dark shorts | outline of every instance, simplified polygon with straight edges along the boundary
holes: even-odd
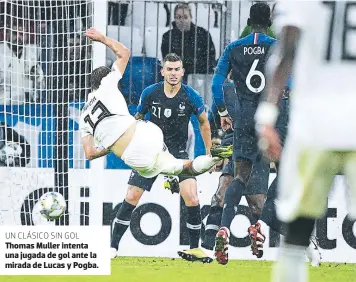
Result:
[[[243,195],[249,195],[266,194],[268,189],[268,183],[270,170],[269,165],[269,160],[263,158],[253,163],[253,167],[250,179],[247,186],[243,192]],[[230,159],[228,163],[223,168],[221,176],[227,175],[234,176],[234,162]]]
[[[157,176],[152,178],[146,178],[140,175],[137,171],[133,170],[132,169],[128,183],[130,185],[135,186],[141,188],[146,191],[150,191],[153,185],[153,184],[157,178]],[[181,153],[172,153],[172,155],[178,159],[189,159],[188,155],[185,151]],[[179,178],[179,182],[181,182],[187,179],[197,179],[193,176],[178,176]]]
[[[254,163],[258,159],[262,157],[258,147],[258,138],[256,134],[255,127],[255,122],[254,118],[258,103],[245,100],[241,99],[237,104],[239,108],[234,121],[233,144],[233,154],[232,158],[234,161],[242,159],[247,159]]]
[[[232,157],[234,161],[242,159],[247,159],[254,163],[254,162],[262,157],[258,147],[258,139],[255,133],[254,129],[238,127],[234,129],[233,152],[233,157]]]

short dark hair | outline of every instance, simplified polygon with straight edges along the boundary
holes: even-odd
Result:
[[[190,7],[189,4],[185,3],[180,3],[182,4],[177,4],[174,9],[174,17],[175,17],[178,10],[178,9],[187,10],[189,11],[191,18],[192,16],[192,12]]]
[[[111,71],[108,67],[104,66],[102,66],[97,68],[92,71],[90,79],[91,85],[91,90],[93,91],[98,89],[101,83],[102,79],[108,75]]]
[[[163,60],[163,64],[168,61],[169,62],[175,62],[179,61],[183,62],[182,61],[181,57],[174,53],[170,53],[166,55]]]
[[[250,25],[261,25],[266,26],[270,25],[271,19],[271,10],[268,4],[264,2],[258,2],[251,6],[250,10],[249,21]]]

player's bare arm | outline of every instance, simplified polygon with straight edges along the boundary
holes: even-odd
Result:
[[[114,64],[114,67],[122,74],[123,74],[127,65],[128,61],[130,57],[130,51],[126,46],[119,42],[111,38],[106,36],[103,34],[98,30],[92,27],[92,28],[87,29],[86,36],[90,38],[91,40],[100,42],[104,44],[108,47],[114,52],[117,57],[117,59]]]
[[[201,133],[204,143],[206,150],[206,154],[210,154],[210,150],[212,145],[211,134],[210,124],[208,120],[207,116],[205,112],[202,112],[198,117],[200,128]]]
[[[86,158],[89,160],[92,160],[107,155],[110,151],[107,149],[98,150],[94,145],[94,139],[92,135],[87,135],[82,138],[82,142]]]
[[[279,111],[278,106],[281,100],[286,83],[292,71],[293,65],[295,59],[298,43],[300,36],[300,31],[298,28],[291,26],[287,26],[282,29],[278,62],[272,74],[271,80],[271,84],[267,86],[267,96],[265,101],[260,104],[256,113],[256,128],[260,138],[259,146],[261,150],[265,151],[272,161],[280,158],[282,148],[278,134],[274,126],[277,120]]]
[[[271,79],[271,83],[267,89],[267,97],[266,101],[273,104],[278,105],[280,102],[283,95],[284,88],[291,73],[296,54],[297,48],[297,44],[299,40],[300,36],[300,31],[297,27],[287,26],[283,28],[282,33],[278,62],[278,63],[272,75]]]

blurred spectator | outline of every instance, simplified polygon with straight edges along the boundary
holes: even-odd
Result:
[[[118,25],[123,26],[125,25],[125,21],[128,13],[128,8],[129,4],[127,3],[120,3],[120,1],[109,1],[108,4],[108,25]]]
[[[7,127],[4,123],[0,123],[0,166],[8,166],[25,167],[29,163],[30,159],[30,146],[23,136],[19,135],[13,128]]]
[[[0,64],[0,103],[5,104],[21,104],[27,101],[35,101],[37,92],[39,92],[43,88],[44,76],[40,60],[40,48],[33,44],[28,44],[28,39],[23,21],[15,20],[11,22],[9,19],[5,34],[5,41],[0,44],[0,54],[3,54],[3,60]]]
[[[70,38],[68,43],[69,53],[68,74],[69,72],[68,81],[68,99],[77,101],[82,99],[86,99],[86,95],[89,89],[89,78],[91,70],[91,60],[87,58],[91,58],[90,50],[90,46],[85,37],[81,35],[77,34]],[[64,86],[66,87],[66,83]]]
[[[199,74],[206,74],[213,73],[216,64],[215,57],[215,48],[210,34],[207,30],[192,23],[192,12],[190,6],[187,4],[178,4],[174,10],[174,20],[172,23],[173,28],[165,33],[163,35],[161,47],[162,56],[164,57],[169,53],[175,53],[182,57],[185,70],[185,81],[188,74],[196,73]]]

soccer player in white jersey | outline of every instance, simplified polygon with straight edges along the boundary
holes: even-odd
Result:
[[[156,176],[161,173],[168,175],[198,175],[207,171],[223,158],[231,156],[233,147],[217,147],[211,149],[211,156],[206,155],[197,157],[193,161],[174,158],[167,149],[163,141],[163,133],[159,127],[148,121],[136,120],[129,112],[124,97],[117,87],[118,83],[124,72],[130,56],[129,50],[121,43],[104,35],[95,28],[91,28],[85,33],[89,38],[102,43],[109,47],[115,54],[117,58],[112,71],[105,67],[100,67],[94,70],[91,75],[91,85],[92,91],[88,96],[88,101],[83,107],[80,122],[80,127],[85,155],[90,160],[100,157],[112,152],[119,157],[128,165],[144,177],[149,178]]]
[[[342,173],[347,176],[350,188],[350,217],[356,218],[356,113],[355,109],[356,99],[355,90],[352,84],[356,71],[356,52],[351,48],[356,42],[354,23],[352,15],[356,9],[356,1],[341,2],[331,1],[324,2],[320,1],[283,1],[277,4],[278,14],[276,24],[282,27],[280,45],[276,53],[278,61],[268,88],[267,100],[261,103],[256,114],[261,146],[272,159],[277,158],[282,153],[278,136],[274,127],[277,116],[279,99],[288,76],[293,71],[293,95],[291,99],[291,106],[289,130],[285,147],[282,155],[277,210],[279,218],[288,223],[288,230],[279,260],[274,270],[273,282],[307,282],[307,271],[305,263],[304,250],[308,246],[315,220],[323,216],[327,207],[328,194],[335,174]]]

